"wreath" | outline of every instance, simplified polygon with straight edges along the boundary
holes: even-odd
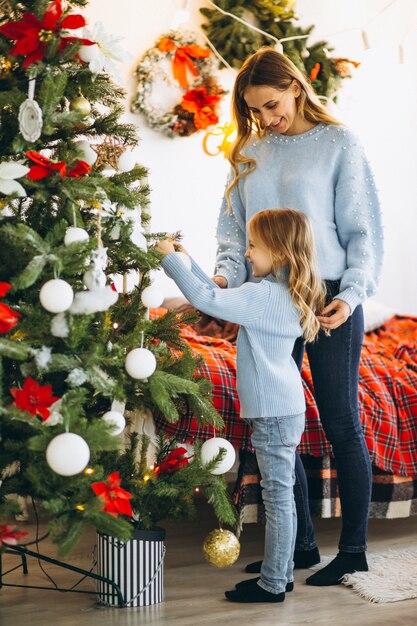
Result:
[[[210,49],[199,46],[193,33],[185,31],[171,31],[158,39],[153,47],[144,54],[135,71],[137,79],[137,91],[131,106],[132,112],[141,112],[146,117],[148,125],[170,136],[188,136],[218,123],[218,105],[225,92],[216,82],[213,73],[216,65]],[[160,102],[155,102],[158,96],[156,82],[163,82],[173,93],[178,92],[178,102],[172,106],[163,107]]]

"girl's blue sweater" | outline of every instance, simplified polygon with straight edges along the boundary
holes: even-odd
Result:
[[[162,267],[175,281],[188,300],[198,309],[206,313],[240,325],[237,344],[237,386],[241,407],[241,417],[249,418],[297,415],[305,411],[305,401],[301,377],[292,355],[295,340],[301,336],[300,315],[293,303],[285,280],[279,281],[271,275],[257,283],[247,283],[238,288],[220,289],[203,271],[194,260],[190,271],[176,254],[172,252],[162,260]]]

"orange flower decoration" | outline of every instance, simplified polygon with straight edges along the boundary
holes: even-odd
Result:
[[[311,81],[312,81],[316,80],[321,67],[320,63],[316,63],[312,69],[310,73],[310,77]]]

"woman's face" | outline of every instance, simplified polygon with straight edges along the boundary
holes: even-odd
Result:
[[[263,126],[279,134],[292,135],[304,132],[305,121],[298,115],[296,103],[296,99],[300,92],[300,87],[297,81],[293,80],[290,86],[285,90],[281,90],[268,86],[249,86],[244,93],[244,98],[248,107],[256,118],[261,122]]]
[[[253,236],[249,228],[248,235],[249,236],[248,247],[244,255],[248,259],[252,266],[252,272],[254,277],[262,277],[266,276],[272,272],[272,260],[270,250],[263,244]]]

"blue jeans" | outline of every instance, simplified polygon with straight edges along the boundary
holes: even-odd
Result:
[[[360,421],[358,396],[359,366],[364,330],[362,306],[358,306],[345,323],[331,332],[329,337],[320,331],[318,341],[305,345],[312,374],[316,401],[322,425],[336,460],[339,490],[342,514],[342,529],[338,549],[348,552],[361,552],[367,549],[367,534],[372,475],[371,464]],[[295,492],[298,520],[298,530],[295,549],[306,550],[316,546],[308,504],[308,492],[304,469],[300,460],[296,465],[296,479]],[[339,291],[339,281],[326,281],[329,302]],[[297,341],[294,348],[293,356],[299,366],[302,361],[304,347],[301,341]]]
[[[265,549],[259,584],[263,589],[276,594],[284,592],[287,583],[293,581],[293,557],[297,524],[297,517],[293,489],[295,478],[295,463],[296,447],[300,441],[305,426],[305,414],[291,416],[258,418],[251,419],[252,431],[252,444],[256,451],[256,455],[261,477],[262,496],[265,508],[266,519],[265,538]]]

